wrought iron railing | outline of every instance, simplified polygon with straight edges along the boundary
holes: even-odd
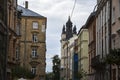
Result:
[[[95,57],[91,59],[91,67],[93,67],[95,69],[100,69],[105,68],[105,64],[104,60],[100,58],[100,55],[99,55],[95,56]]]

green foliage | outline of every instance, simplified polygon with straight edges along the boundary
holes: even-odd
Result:
[[[111,64],[113,64],[120,65],[120,49],[112,49],[114,50],[110,50],[112,51],[107,55],[105,59],[106,63]]]
[[[53,80],[53,75],[55,75],[51,72],[47,73],[46,74],[46,80],[50,80],[49,79]]]
[[[52,80],[60,80],[60,57],[59,59],[58,55],[56,55],[52,58],[53,60],[52,59],[53,63],[53,69],[54,79]]]
[[[87,74],[82,68],[78,73],[78,75],[77,75],[79,79],[80,79],[86,76]]]
[[[14,78],[19,78],[23,77],[24,78],[32,79],[36,76],[35,75],[31,73],[31,71],[23,67],[17,66],[12,69],[12,74]]]

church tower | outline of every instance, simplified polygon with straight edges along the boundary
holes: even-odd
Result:
[[[70,75],[66,74],[67,70],[69,70],[71,69],[68,69],[68,66],[70,66],[70,63],[68,63],[69,60],[67,59],[72,59],[68,51],[69,42],[72,43],[70,42],[74,40],[72,39],[76,39],[77,34],[76,30],[76,26],[73,27],[73,25],[71,21],[70,17],[69,15],[68,22],[67,20],[66,25],[63,25],[61,37],[61,79],[64,78],[66,79],[64,80],[68,80],[67,77],[68,76]],[[69,57],[69,58],[66,57],[70,56]],[[69,72],[71,71],[67,71]]]
[[[70,15],[66,24],[66,38],[67,40],[71,38],[73,36],[72,31],[72,23],[70,19]]]

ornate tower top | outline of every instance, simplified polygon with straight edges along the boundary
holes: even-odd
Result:
[[[69,15],[68,20],[66,23],[66,27],[72,27],[72,23],[70,17]]]
[[[77,34],[76,28],[76,24],[73,29],[73,34]]]
[[[66,24],[66,38],[67,40],[73,36],[72,31],[72,23],[70,19],[70,15]]]

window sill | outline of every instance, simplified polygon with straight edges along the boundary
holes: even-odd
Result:
[[[39,33],[39,30],[38,29],[34,29],[30,32],[33,33]]]

